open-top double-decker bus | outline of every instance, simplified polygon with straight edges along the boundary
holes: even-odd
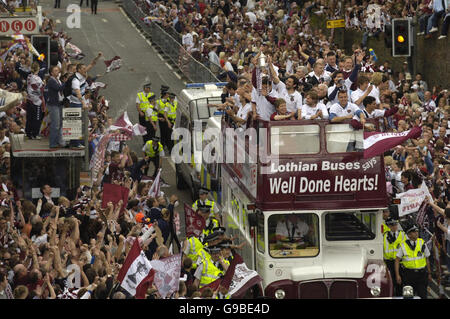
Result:
[[[227,156],[233,148],[235,154],[248,154],[255,145],[259,155],[253,160],[247,157],[244,163],[224,161],[221,172],[222,202],[223,212],[222,219],[229,232],[241,242],[247,243],[240,252],[249,267],[256,270],[262,276],[265,296],[276,298],[353,298],[392,297],[392,280],[383,261],[383,240],[381,232],[382,212],[388,206],[383,155],[364,160],[362,151],[347,152],[349,144],[362,145],[363,132],[353,130],[348,122],[336,124],[328,121],[276,121],[256,123],[256,134],[252,135],[250,131],[234,130],[222,119],[222,136],[224,141],[232,141],[232,147],[222,149]]]

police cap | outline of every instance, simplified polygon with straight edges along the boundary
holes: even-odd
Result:
[[[161,92],[165,92],[169,90],[171,88],[165,85],[161,85]]]
[[[231,240],[225,240],[221,242],[218,246],[221,246],[219,247],[223,249],[230,248],[231,248],[232,242]]]
[[[387,219],[385,223],[387,223],[385,224],[389,226],[390,225],[394,225],[398,224],[398,220],[395,219],[391,217],[387,218]]]
[[[199,195],[205,194],[209,194],[210,190],[206,188],[202,187],[199,189]]]
[[[198,208],[201,212],[210,212],[211,208],[211,206],[209,205],[199,205]]]
[[[150,139],[155,142],[159,142],[160,138],[159,140],[159,137],[155,136]]]
[[[172,92],[168,92],[169,96],[171,97],[175,97],[176,95],[176,94]]]
[[[146,85],[145,83],[143,87],[146,88],[151,88],[151,83],[146,83]]]
[[[407,234],[414,231],[419,231],[419,229],[415,224],[411,224],[413,225],[410,225],[407,227],[405,233],[406,231],[406,235]]]
[[[224,234],[226,230],[226,229],[227,228],[223,227],[219,226],[221,227],[216,227],[212,229],[213,233],[218,232],[216,233],[223,234]]]
[[[205,237],[203,241],[206,243],[215,241],[215,240],[219,239],[220,233],[215,232],[217,233],[212,233],[209,235]]]
[[[221,248],[218,246],[212,246],[208,247],[208,246],[204,248],[208,253],[212,254],[216,253],[220,253],[221,252]]]

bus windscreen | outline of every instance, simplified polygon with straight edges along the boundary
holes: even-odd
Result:
[[[376,236],[376,212],[350,212],[346,213],[342,212],[336,213],[327,213],[325,216],[325,236],[326,240],[330,241],[363,240],[373,240]]]

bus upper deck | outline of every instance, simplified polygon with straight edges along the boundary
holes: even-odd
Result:
[[[224,139],[233,140],[232,145],[235,154],[247,156],[244,161],[225,159],[223,167],[257,207],[263,210],[298,209],[344,209],[353,208],[356,204],[361,207],[370,208],[387,207],[387,199],[383,156],[364,159],[362,150],[363,146],[363,131],[355,131],[347,122],[335,124],[328,121],[309,120],[260,122],[246,130],[235,130],[223,119],[222,128]],[[230,156],[230,150],[226,144],[224,154]],[[356,146],[356,151],[348,151],[350,145]]]

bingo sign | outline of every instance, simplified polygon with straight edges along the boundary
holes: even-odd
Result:
[[[35,34],[39,33],[38,26],[38,22],[37,18],[31,17],[22,18],[16,17],[2,17],[0,20],[0,35],[4,36],[5,35],[11,35],[19,33],[24,35]]]

